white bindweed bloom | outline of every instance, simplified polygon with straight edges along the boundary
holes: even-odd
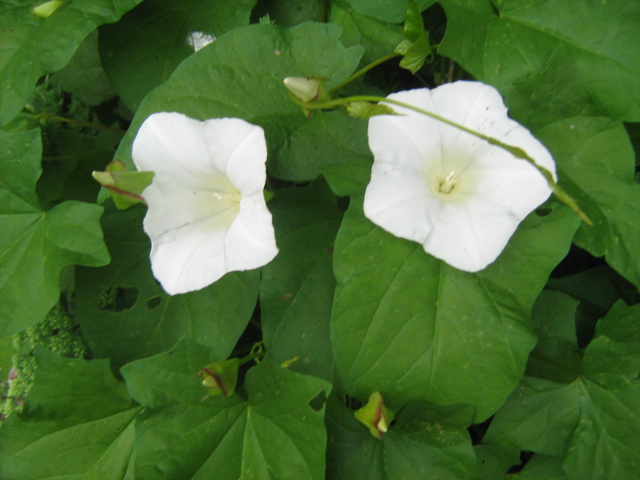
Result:
[[[399,115],[374,116],[370,119],[368,131],[369,145],[374,155],[373,173],[364,198],[364,213],[371,221],[396,236],[421,243],[426,252],[460,270],[475,272],[483,269],[498,257],[521,221],[550,196],[551,190],[542,174],[529,163],[486,141],[412,110],[389,104]],[[388,98],[421,108],[509,145],[521,148],[540,165],[555,174],[555,164],[549,152],[527,129],[508,117],[507,110],[498,91],[492,87],[478,82],[459,81],[432,89],[418,89],[391,94]]]
[[[152,247],[150,256],[153,273],[168,294],[172,295],[201,289],[216,281],[228,272],[253,269],[269,263],[277,253],[271,215],[266,206],[263,191],[266,179],[266,163],[267,152],[263,129],[238,118],[212,119],[202,122],[178,113],[161,112],[151,115],[142,125],[134,141],[132,156],[138,170],[156,172],[152,182],[141,194],[149,206],[144,222],[144,230],[151,239]]]

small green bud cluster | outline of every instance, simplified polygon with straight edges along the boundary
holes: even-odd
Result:
[[[88,346],[81,334],[79,326],[69,314],[58,304],[47,315],[42,321],[22,332],[17,333],[13,338],[13,345],[16,350],[24,352],[13,356],[11,369],[3,389],[3,403],[0,407],[0,418],[3,419],[16,410],[21,411],[23,407],[25,398],[35,379],[36,365],[33,350],[37,347],[42,347],[64,356],[77,358],[88,356]]]

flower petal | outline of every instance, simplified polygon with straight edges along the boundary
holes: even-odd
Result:
[[[266,180],[266,172],[265,165],[267,157],[267,151],[263,128],[236,118],[221,118],[204,121],[203,127],[204,139],[209,149],[209,153],[217,169],[225,173],[237,189],[243,193],[262,191]]]
[[[275,235],[272,223],[272,216],[267,208],[263,193],[261,191],[254,194],[244,195],[240,204],[240,211],[236,219],[229,229],[225,242],[228,266],[230,270],[246,270],[260,267],[270,262],[278,252],[275,240]]]
[[[209,149],[202,131],[202,122],[175,112],[162,112],[154,114],[147,118],[140,128],[134,141],[132,149],[132,157],[137,169],[141,171],[155,171],[154,181],[173,183],[177,185],[188,185],[192,188],[209,189],[213,175],[220,172],[211,161]]]
[[[432,225],[436,220],[439,212],[440,204],[430,193],[423,175],[419,172],[400,164],[396,165],[386,162],[377,162],[373,164],[371,181],[365,191],[364,206],[365,216],[373,222],[398,237],[423,243],[431,232]]]

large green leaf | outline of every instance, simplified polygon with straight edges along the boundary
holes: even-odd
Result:
[[[58,300],[60,292],[59,279],[60,270],[66,265],[75,264],[98,266],[108,263],[109,257],[103,240],[99,222],[103,209],[98,206],[75,201],[64,202],[45,212],[41,210],[35,192],[35,184],[41,173],[41,145],[39,129],[10,135],[0,130],[0,209],[0,299],[0,337],[23,330],[41,320]]]
[[[509,480],[570,480],[564,471],[559,457],[551,457],[539,454],[537,454],[532,457],[520,472],[509,476]]]
[[[0,476],[3,480],[70,479],[82,478],[88,480],[122,479],[129,465],[134,441],[133,421],[140,408],[134,405],[123,384],[117,381],[111,374],[108,362],[101,360],[89,361],[65,358],[45,350],[38,350],[36,354],[37,370],[35,383],[30,392],[23,413],[11,415],[3,424],[0,436]]]
[[[336,364],[348,394],[364,399],[371,391],[380,390],[392,408],[399,408],[409,400],[419,398],[435,404],[452,404],[470,402],[476,405],[475,421],[483,421],[501,405],[522,376],[527,356],[536,342],[529,321],[531,307],[553,268],[565,256],[577,224],[576,218],[565,209],[557,208],[545,218],[532,214],[524,221],[496,262],[477,274],[459,271],[425,253],[421,245],[394,237],[363,218],[361,200],[353,199],[336,240],[334,268],[338,283],[332,321],[332,340]]]
[[[290,368],[301,373],[309,374],[330,380],[334,369],[329,329],[335,284],[332,263],[333,244],[340,224],[341,214],[337,207],[337,198],[329,190],[324,182],[319,181],[307,187],[279,190],[269,206],[272,213],[277,242],[280,251],[274,260],[263,268],[260,290],[263,336],[267,350],[275,361],[280,362],[295,358]]]
[[[557,122],[547,126],[536,133],[553,154],[556,160],[560,181],[595,223],[593,227],[582,225],[575,239],[577,244],[595,256],[605,256],[608,263],[623,276],[636,286],[640,284],[640,224],[637,220],[640,215],[640,186],[634,177],[634,153],[627,134],[621,123],[600,118],[578,117]]]
[[[343,0],[343,2],[359,14],[364,15],[383,21],[393,23],[402,23],[404,19],[407,10],[408,0]],[[425,9],[436,2],[435,0],[418,0],[417,2],[421,10]]]
[[[143,208],[120,212],[112,212],[103,219],[105,238],[113,259],[111,264],[101,269],[79,269],[77,275],[77,312],[83,331],[96,357],[109,357],[116,368],[132,360],[165,351],[186,335],[214,349],[223,358],[229,355],[250,319],[256,303],[259,285],[257,271],[231,272],[209,287],[200,291],[174,296],[167,295],[152,276],[149,258],[150,241],[142,230]]]
[[[114,86],[123,100],[134,113],[145,95],[168,78],[181,61],[200,48],[208,41],[213,41],[227,31],[249,24],[249,16],[257,0],[236,0],[232,2],[224,0],[198,0],[187,2],[180,0],[147,0],[114,24],[103,27],[100,31],[100,50],[104,67]]]
[[[4,0],[0,7],[0,80],[0,125],[7,123],[18,113],[27,102],[35,88],[37,80],[44,74],[55,72],[67,64],[84,38],[99,25],[116,21],[126,12],[138,4],[142,0],[78,0],[67,2],[59,2],[60,6],[46,19],[33,13],[36,2],[29,0]]]
[[[529,89],[539,89],[542,93],[533,98],[528,107],[549,109],[549,95],[558,104],[550,107],[575,115],[586,109],[629,121],[640,121],[640,45],[636,40],[640,35],[640,3],[631,1],[603,2],[596,0],[573,1],[519,0],[480,1],[476,0],[441,0],[448,19],[446,34],[438,52],[455,60],[478,79],[498,87],[509,100],[510,90],[519,82],[525,82]]]
[[[103,68],[98,50],[98,30],[94,30],[82,42],[68,64],[63,69],[58,71],[52,76],[52,80],[60,85],[64,91],[74,94],[84,103],[91,106],[96,106],[112,98],[117,95],[110,82]]]
[[[563,457],[562,465],[570,478],[590,480],[613,478],[624,480],[637,478],[640,454],[635,447],[640,441],[640,382],[637,377],[640,370],[640,332],[637,322],[638,308],[619,303],[602,321],[596,336],[586,349],[581,364],[568,363],[566,350],[548,346],[567,342],[567,326],[573,325],[573,314],[557,319],[555,330],[549,322],[546,334],[540,337],[540,345],[533,354],[537,360],[527,371],[528,375],[538,375],[541,369],[535,365],[543,362],[548,365],[543,371],[545,378],[527,376],[496,415],[483,441],[512,444],[524,450]],[[536,325],[547,319],[543,316],[535,316]],[[626,325],[627,336],[621,334],[622,325]]]
[[[167,81],[148,95],[139,109],[126,137],[117,153],[118,157],[129,162],[131,144],[140,125],[150,114],[159,111],[177,111],[201,120],[217,117],[239,117],[265,128],[269,150],[268,170],[280,179],[299,180],[311,180],[320,173],[318,163],[335,161],[342,156],[347,157],[352,153],[325,136],[328,145],[322,158],[317,158],[314,144],[303,147],[302,141],[295,150],[285,148],[282,155],[278,150],[287,146],[292,135],[307,126],[307,120],[290,98],[283,84],[284,78],[290,76],[312,76],[329,78],[329,86],[346,79],[358,64],[362,49],[357,47],[346,49],[337,41],[341,31],[337,25],[312,23],[308,22],[290,29],[269,25],[255,25],[234,30],[222,36],[210,46],[194,54],[184,61]]]
[[[391,54],[403,39],[403,31],[401,26],[391,23],[386,19],[381,20],[362,15],[340,0],[332,0],[330,22],[340,25],[344,29],[340,38],[344,46],[363,45],[366,49],[361,62],[366,65],[380,58]]]
[[[328,401],[327,412],[327,429],[332,442],[328,445],[327,460],[327,478],[334,480],[396,480],[431,478],[463,480],[477,478],[476,459],[466,427],[471,420],[474,411],[469,405],[438,407],[419,402],[409,403],[398,416],[395,423],[383,436],[382,440],[377,439],[354,417],[353,413],[332,396]]]
[[[322,380],[292,372],[279,366],[267,357],[247,373],[245,387],[248,397],[246,403],[237,393],[228,398],[215,397],[203,400],[206,391],[197,377],[198,370],[215,358],[216,354],[186,339],[168,353],[134,362],[123,369],[123,374],[136,399],[150,408],[137,423],[136,454],[136,477],[148,479],[211,479],[223,480],[279,478],[285,480],[323,479],[326,435],[323,420],[325,406],[308,403],[320,395],[328,395],[331,384]],[[147,391],[152,382],[156,393]]]

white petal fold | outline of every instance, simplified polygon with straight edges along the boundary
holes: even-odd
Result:
[[[203,289],[229,272],[254,269],[269,263],[277,253],[271,215],[266,206],[263,190],[266,179],[266,145],[263,129],[238,118],[211,119],[201,122],[176,112],[162,112],[151,115],[142,125],[133,144],[132,156],[138,171],[155,171],[153,182],[141,194],[149,206],[143,228],[152,241],[151,258],[152,271],[167,293],[172,295]]]
[[[550,196],[551,190],[541,173],[527,161],[515,157],[503,149],[451,126],[410,109],[389,104],[399,115],[384,115],[371,117],[368,130],[369,144],[374,156],[371,180],[366,190],[364,202],[364,214],[374,223],[396,236],[421,243],[426,252],[461,270],[475,272],[484,268],[498,257],[523,219]],[[391,94],[388,98],[426,110],[509,145],[520,148],[555,175],[555,163],[547,150],[527,129],[508,117],[507,110],[499,93],[493,87],[477,82],[460,81],[431,89],[418,89]]]

